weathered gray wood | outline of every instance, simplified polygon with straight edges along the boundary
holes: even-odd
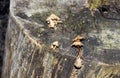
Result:
[[[120,34],[119,36],[120,29],[119,24],[120,26],[120,20],[107,19],[102,17],[99,13],[97,13],[95,18],[92,17],[89,10],[83,7],[86,1],[82,0],[74,0],[76,1],[70,0],[11,0],[10,13],[9,23],[6,36],[6,46],[5,51],[6,49],[4,68],[2,77],[5,78],[89,78],[105,78],[106,76],[114,78],[115,77],[119,77],[120,73],[120,57],[119,59],[120,51],[120,43],[119,45],[120,39]],[[83,49],[84,57],[84,64],[82,68],[80,69],[75,69],[74,65],[74,61],[77,55],[77,49],[71,47],[72,39],[79,34],[85,37],[86,41],[83,41],[84,45]],[[63,22],[63,24],[59,24],[56,30],[52,30],[48,28],[45,20],[52,12],[61,18]],[[60,43],[60,47],[54,51],[50,49],[50,44],[55,41],[59,41]]]

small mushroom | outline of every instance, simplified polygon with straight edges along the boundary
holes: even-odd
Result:
[[[48,27],[51,28],[55,29],[57,26],[57,24],[62,23],[62,22],[59,17],[54,14],[51,14],[46,20],[48,24]]]
[[[56,41],[52,43],[50,48],[53,50],[54,50],[60,46],[58,45],[60,45],[58,41]]]
[[[80,41],[85,38],[79,35],[77,37],[76,36],[74,40],[73,38],[73,42],[71,46],[78,48],[78,49],[80,53],[80,50],[83,45],[84,44]]]
[[[82,67],[83,63],[82,64],[83,61],[78,55],[76,59],[75,58],[74,66],[79,69],[80,68]]]
[[[74,37],[76,38],[72,40],[74,41],[79,40],[83,40],[85,38],[79,35],[76,36],[78,37]]]
[[[77,48],[78,48],[78,54],[82,59],[83,55],[83,52],[81,51],[81,47],[83,47],[83,43],[78,40],[76,41],[74,41],[72,45],[73,46]]]
[[[81,68],[82,64],[82,63],[83,59],[82,61],[83,55],[83,51],[82,53],[81,47],[83,47],[83,43],[80,41],[84,39],[85,38],[79,35],[74,39],[73,40],[72,46],[78,48],[78,56],[76,58],[74,65],[76,68]]]
[[[73,42],[72,45],[73,46],[78,48],[83,46],[83,43],[78,40],[77,40]]]

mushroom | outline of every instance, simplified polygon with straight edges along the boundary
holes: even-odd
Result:
[[[82,61],[83,56],[82,58],[83,52],[81,51],[81,47],[83,47],[83,43],[80,41],[85,38],[79,35],[77,37],[76,36],[74,40],[73,38],[73,42],[71,46],[78,48],[78,56],[76,58],[74,65],[76,68],[81,68],[82,64],[82,63],[83,59]]]
[[[77,40],[73,42],[72,45],[73,46],[78,48],[83,46],[83,43],[78,40]]]
[[[78,55],[76,59],[75,58],[74,66],[79,69],[80,68],[82,67],[83,63],[82,64],[83,61]]]
[[[81,47],[83,47],[83,43],[78,40],[76,41],[74,41],[72,45],[74,47],[78,48],[78,54],[82,59],[83,52],[81,51]]]
[[[77,37],[76,36],[74,40],[73,38],[73,41],[72,45],[73,47],[77,47],[79,51],[79,53],[82,46],[83,48],[83,43],[80,41],[85,38],[79,35]]]
[[[56,41],[52,43],[50,48],[53,50],[54,50],[60,46],[58,45],[60,45],[58,41]]]
[[[78,37],[74,37],[76,38],[72,40],[74,41],[79,40],[83,40],[85,38],[79,35],[76,36]]]
[[[51,28],[55,29],[57,25],[57,24],[62,23],[62,22],[59,17],[54,14],[51,14],[46,20],[48,24],[48,27]]]

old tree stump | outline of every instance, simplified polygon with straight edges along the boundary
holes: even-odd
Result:
[[[103,5],[96,6],[93,8],[98,8],[99,11],[95,11],[94,16],[91,16],[90,10],[84,7],[85,1],[86,0],[11,0],[10,7],[10,13],[9,24],[7,29],[6,40],[6,46],[5,50],[6,52],[4,61],[4,65],[2,77],[5,78],[120,78],[120,23],[120,16],[118,12],[119,12],[119,5],[115,7],[112,6],[112,3],[106,5],[104,5],[108,7],[104,7]],[[77,35],[81,35],[85,37],[85,40],[82,42],[84,45],[83,49],[82,47],[83,53],[83,65],[80,69],[76,69],[74,66],[74,62],[76,57],[78,53],[77,49],[73,47],[71,47],[72,41]],[[47,24],[46,22],[46,18],[52,14],[56,15],[62,20],[62,24],[57,24],[57,28],[55,29],[50,29]],[[53,41],[59,41],[60,45],[59,47],[54,50],[50,50],[51,43],[55,42]]]

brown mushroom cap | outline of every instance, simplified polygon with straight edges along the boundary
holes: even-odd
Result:
[[[60,45],[58,41],[56,41],[52,43],[50,47],[53,51],[54,50],[60,46],[58,45]]]
[[[59,45],[60,45],[58,41],[56,41],[52,43],[51,47],[59,47]]]
[[[60,18],[54,14],[51,14],[46,20],[46,21],[53,20],[57,21],[61,19]]]
[[[58,47],[59,46],[59,42],[57,41],[56,41],[52,43],[52,45]]]
[[[77,37],[76,36],[74,40],[73,38],[73,41],[80,40],[84,39],[85,38],[79,35]]]
[[[78,47],[82,47],[83,45],[83,43],[78,40],[76,41],[74,41],[72,45],[73,46]]]
[[[57,25],[57,24],[62,23],[62,22],[59,17],[54,14],[51,14],[46,20],[48,24],[49,28],[51,28],[56,29]]]

